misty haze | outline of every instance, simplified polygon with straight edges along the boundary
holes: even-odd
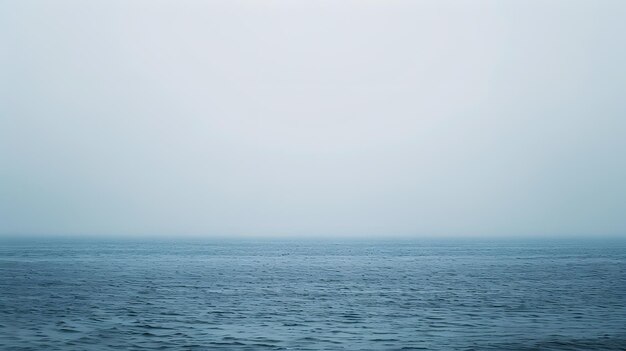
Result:
[[[473,1],[345,0],[176,0],[0,0],[0,350],[111,350],[116,349],[277,350],[626,350],[626,2],[619,0]]]

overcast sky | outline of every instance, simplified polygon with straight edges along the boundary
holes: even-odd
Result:
[[[626,0],[507,1],[294,1],[155,1],[102,0],[52,1],[0,0],[0,234],[276,236],[317,236],[626,235]]]

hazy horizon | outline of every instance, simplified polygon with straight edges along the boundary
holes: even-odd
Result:
[[[539,236],[570,237],[595,236],[626,238],[626,87],[626,1],[262,1],[21,1],[0,1],[0,236],[275,237],[524,237]]]

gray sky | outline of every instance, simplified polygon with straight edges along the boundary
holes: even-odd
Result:
[[[291,236],[518,235],[626,235],[626,1],[587,0],[513,1],[232,1],[129,1],[125,0],[59,1],[0,0],[0,234]]]

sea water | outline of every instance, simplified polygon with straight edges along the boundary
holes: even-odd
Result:
[[[626,350],[626,241],[512,240],[405,240],[389,241],[341,240],[94,240],[0,240],[0,350],[115,350],[138,349],[232,350]]]

